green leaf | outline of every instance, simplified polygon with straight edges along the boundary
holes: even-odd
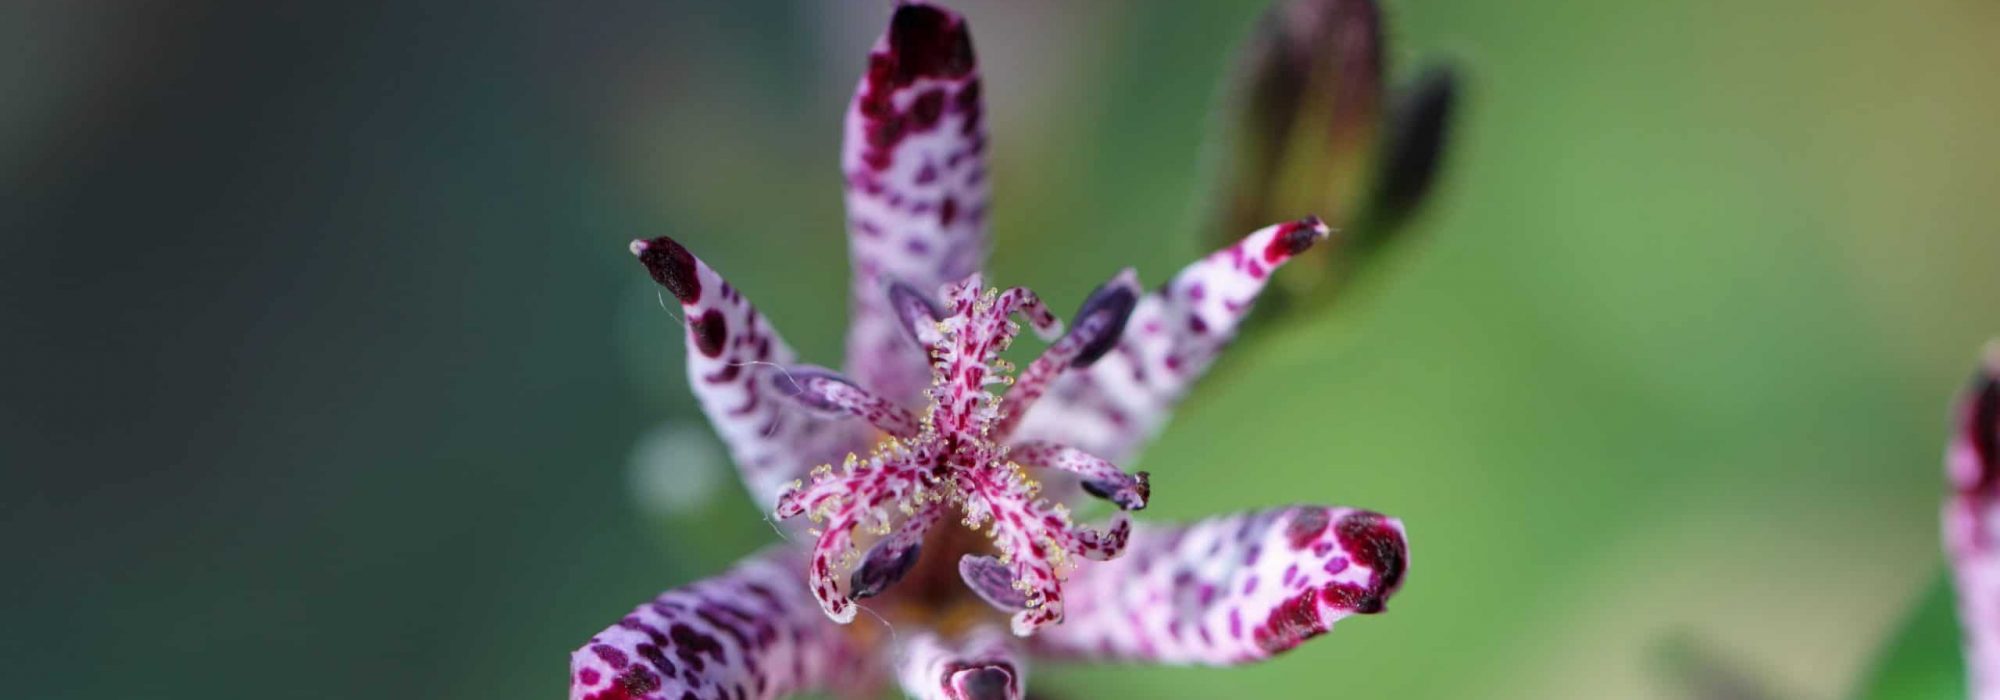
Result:
[[[1931,698],[1956,699],[1966,697],[1965,673],[1952,586],[1948,574],[1940,573],[1925,593],[1918,607],[1879,656],[1874,669],[1862,688],[1859,697],[1866,699],[1922,700]]]

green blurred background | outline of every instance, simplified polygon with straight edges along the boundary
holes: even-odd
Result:
[[[0,358],[0,533],[12,572],[0,577],[0,673],[13,697],[561,697],[568,650],[658,589],[700,577],[775,536],[718,465],[634,459],[635,445],[664,420],[699,452],[711,449],[686,393],[676,329],[624,242],[671,233],[733,277],[808,356],[832,363],[845,310],[837,122],[887,2],[492,4],[471,12],[371,3],[41,3],[0,7]],[[1265,326],[1201,387],[1148,457],[1160,520],[1306,500],[1374,507],[1409,523],[1415,568],[1388,616],[1354,619],[1290,656],[1246,670],[1035,669],[1036,686],[1068,696],[1698,697],[1729,676],[1779,697],[1834,698],[1852,692],[1939,574],[1937,515],[1945,405],[1987,336],[2000,330],[1999,218],[2000,6],[1989,2],[1386,2],[1395,74],[1449,56],[1470,78],[1453,150],[1419,245],[1398,252],[1342,305]],[[1128,263],[1156,282],[1197,253],[1198,157],[1217,84],[1263,3],[1168,0],[1093,2],[966,0],[988,81],[996,188],[994,273],[1071,309],[1095,280]],[[1922,628],[1920,661],[1952,664],[1946,612]]]

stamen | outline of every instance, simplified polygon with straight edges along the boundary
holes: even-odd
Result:
[[[1063,336],[1063,325],[1029,289],[983,289],[977,274],[944,289],[944,313],[908,286],[890,286],[892,304],[930,354],[933,377],[929,404],[920,420],[829,371],[803,367],[775,380],[784,394],[815,410],[863,415],[891,435],[866,459],[850,454],[840,471],[827,464],[815,470],[810,484],[796,483],[778,498],[778,517],[805,515],[824,524],[811,564],[812,589],[831,618],[844,623],[854,618],[854,599],[879,595],[905,576],[919,560],[923,534],[950,505],[962,514],[962,524],[991,538],[1000,556],[961,559],[961,575],[978,596],[1014,614],[1012,629],[1020,636],[1063,619],[1062,580],[1074,556],[1102,560],[1117,556],[1130,538],[1130,521],[1120,514],[1104,532],[1074,525],[1066,507],[1041,498],[1041,487],[995,438],[1009,430],[1002,401],[988,387],[1013,383],[1015,367],[999,358],[1022,328],[1012,318],[1017,315],[1045,338],[1058,338],[1028,370],[1029,380],[1007,396],[1024,408],[1062,370],[1102,355],[1115,343],[1138,298],[1136,277],[1128,270],[1095,292],[1078,313],[1075,331]],[[1027,462],[1080,473],[1084,490],[1129,510],[1144,507],[1149,493],[1145,474],[1130,475],[1081,450],[1033,442],[1011,453]],[[852,549],[857,528],[887,536],[859,557]],[[845,594],[834,585],[835,570],[848,571]],[[907,516],[899,527],[890,527],[895,510]]]
[[[891,283],[887,291],[891,307],[898,315],[904,328],[919,345],[928,350],[943,340],[938,322],[944,318],[944,313],[930,297],[920,290],[899,281]]]
[[[1150,495],[1149,473],[1141,471],[1135,474],[1127,474],[1109,462],[1076,448],[1044,442],[1033,441],[1014,445],[1008,455],[1024,464],[1057,469],[1074,473],[1082,478],[1082,487],[1092,495],[1111,501],[1123,510],[1143,510]]]
[[[1005,612],[1017,612],[1028,608],[1026,594],[1014,585],[1012,574],[1008,567],[999,560],[985,555],[967,554],[960,559],[959,570],[962,579],[973,592],[990,605]]]
[[[1092,292],[1073,317],[1079,329],[1071,334],[1082,336],[1082,347],[1070,364],[1073,368],[1082,368],[1090,366],[1116,346],[1141,294],[1135,270],[1128,268]],[[1086,323],[1091,325],[1087,332],[1082,332]]]
[[[852,598],[863,599],[878,595],[899,581],[914,567],[921,555],[921,543],[925,534],[936,521],[940,508],[933,507],[920,510],[896,529],[894,533],[875,544],[863,557],[861,566],[856,569],[849,582]]]
[[[1046,341],[1054,339],[1062,333],[1063,326],[1061,320],[1052,313],[1033,291],[1023,287],[1013,287],[998,295],[1002,317],[1019,313],[1030,322],[1038,337]],[[1013,334],[1009,332],[1008,338],[1010,341]]]
[[[823,413],[851,415],[862,418],[883,431],[899,437],[912,437],[918,433],[918,420],[905,409],[886,399],[865,390],[830,370],[800,365],[772,375],[771,381],[778,392],[809,408]]]
[[[1136,306],[1140,291],[1135,271],[1128,268],[1093,292],[1083,303],[1074,317],[1072,330],[1050,346],[1023,373],[1018,384],[1005,396],[999,412],[1001,416],[994,432],[1003,439],[1012,433],[1027,411],[1066,369],[1087,367],[1102,357],[1118,344],[1127,321]]]

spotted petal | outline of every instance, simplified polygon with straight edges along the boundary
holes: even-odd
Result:
[[[1403,528],[1398,521],[1368,511],[1312,506],[1293,507],[1212,519],[1181,527],[1142,526],[1134,532],[1128,552],[1116,560],[1083,564],[1069,579],[1070,607],[1066,622],[1046,629],[1032,639],[1037,651],[1058,657],[1185,664],[1229,665],[1268,658],[1322,633],[1347,615],[1380,613],[1402,583],[1408,558]]]
[[[687,368],[691,388],[716,431],[726,443],[750,493],[763,508],[771,507],[781,487],[801,477],[812,465],[832,461],[859,447],[854,421],[823,419],[788,396],[773,378],[795,362],[795,353],[752,305],[720,275],[671,238],[634,241],[630,247],[656,281],[677,299],[686,328]]]
[[[1262,228],[1236,243],[1185,268],[1163,287],[1139,300],[1115,349],[1087,369],[1065,372],[1049,393],[1027,411],[1014,437],[1021,440],[1041,440],[1075,447],[1114,463],[1131,464],[1140,448],[1163,426],[1174,407],[1229,341],[1275,269],[1329,235],[1327,226],[1315,217]]]
[[[570,700],[679,700],[686,697],[774,698],[815,691],[857,694],[879,681],[866,671],[874,666],[871,651],[825,619],[797,576],[802,559],[796,549],[774,548],[742,562],[724,574],[664,593],[643,605],[572,653]]]
[[[929,630],[915,632],[903,646],[898,664],[898,679],[906,696],[920,700],[1019,700],[1024,697],[1027,665],[1012,641],[996,627],[980,627],[959,640],[949,640]]]
[[[2000,698],[2000,343],[1989,347],[1985,363],[1958,403],[1956,431],[1946,453],[1947,476],[1955,492],[1944,508],[1944,541],[1953,566],[1970,683],[1975,698]]]
[[[987,173],[981,84],[966,22],[959,15],[927,3],[915,2],[897,6],[888,30],[871,51],[867,72],[860,82],[846,118],[842,157],[853,269],[850,328],[847,344],[847,374],[877,393],[897,402],[913,402],[930,379],[923,355],[908,336],[889,297],[889,284],[899,282],[926,293],[978,271],[986,252]]]

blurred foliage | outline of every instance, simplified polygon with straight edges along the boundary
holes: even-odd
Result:
[[[0,582],[9,622],[0,670],[19,697],[191,697],[264,692],[289,696],[557,697],[570,648],[658,589],[691,580],[776,537],[738,492],[706,513],[647,516],[626,467],[635,440],[661,420],[691,420],[674,324],[623,247],[630,238],[671,232],[732,277],[809,357],[833,360],[844,310],[836,120],[887,5],[798,2],[614,2],[588,10],[500,2],[468,15],[398,4],[14,3],[0,10],[2,64],[0,254],[0,327],[10,372],[0,383],[0,543],[30,572]],[[1977,346],[1997,328],[2000,111],[2000,6],[1951,0],[1900,3],[1388,2],[1384,9],[1396,70],[1445,54],[1477,76],[1415,254],[1392,256],[1331,315],[1291,316],[1236,349],[1139,465],[1154,474],[1156,520],[1304,500],[1374,507],[1409,523],[1414,570],[1388,615],[1357,619],[1277,662],[1239,670],[1038,667],[1036,683],[1071,696],[1676,697],[1650,655],[1676,634],[1724,641],[1728,664],[1816,698],[1849,693],[1934,574],[1944,407]],[[1129,263],[1154,283],[1200,251],[1197,160],[1216,90],[1262,1],[968,2],[994,106],[996,274],[1072,309],[1096,280]],[[1908,653],[1941,665],[1951,653],[1931,634]]]
[[[1961,640],[1949,574],[1939,575],[1927,589],[1916,609],[1884,646],[1885,651],[1857,696],[1869,700],[1946,700],[1966,697],[1967,675],[1961,652]]]

